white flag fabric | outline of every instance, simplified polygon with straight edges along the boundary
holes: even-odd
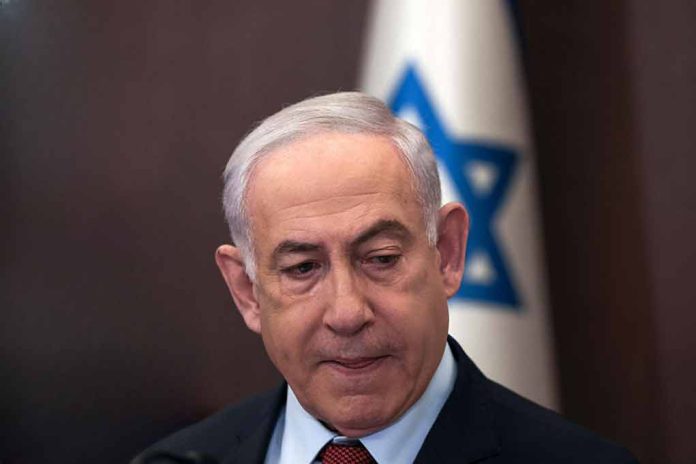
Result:
[[[536,183],[518,38],[510,4],[502,0],[378,0],[372,4],[361,81],[361,90],[384,100],[396,114],[423,129],[434,148],[440,169],[444,202],[461,200],[466,206],[472,220],[462,289],[450,302],[450,332],[488,376],[527,397],[551,408],[558,408],[556,389],[551,327],[548,315],[540,228],[536,202]]]

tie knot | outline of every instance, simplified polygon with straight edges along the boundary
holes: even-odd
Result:
[[[365,447],[358,440],[357,442],[348,444],[341,444],[329,443],[320,453],[321,464],[377,464]]]

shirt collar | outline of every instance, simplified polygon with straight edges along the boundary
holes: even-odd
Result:
[[[327,442],[337,435],[330,431],[303,408],[289,385],[288,384],[285,414],[285,421],[281,445],[279,464],[313,463],[316,455]]]
[[[414,461],[428,433],[453,389],[456,378],[456,364],[448,344],[446,344],[442,358],[427,388],[420,398],[395,422],[386,428],[359,439],[378,463],[410,462]],[[302,407],[289,385],[288,387],[282,441],[280,453],[280,464],[291,463],[312,463],[315,456],[329,440],[342,441],[346,438],[342,437],[329,430]]]

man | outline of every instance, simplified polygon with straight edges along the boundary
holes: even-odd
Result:
[[[486,379],[453,339],[448,339],[448,298],[456,293],[463,274],[468,217],[461,203],[440,204],[440,186],[433,153],[420,130],[394,117],[380,101],[359,93],[341,93],[305,100],[268,118],[240,143],[225,169],[224,208],[234,244],[219,247],[214,257],[246,326],[261,335],[268,354],[287,382],[280,389],[225,410],[157,444],[150,462],[181,462],[186,452],[201,453],[220,463],[456,463],[635,463],[629,453]],[[166,461],[165,456],[179,456],[179,460]],[[208,462],[194,457],[188,462]]]

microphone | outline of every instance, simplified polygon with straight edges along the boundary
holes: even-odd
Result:
[[[183,455],[171,453],[172,452],[157,450],[152,450],[144,453],[135,458],[130,464],[214,464],[218,464],[218,461],[210,456],[193,451],[188,452]]]

